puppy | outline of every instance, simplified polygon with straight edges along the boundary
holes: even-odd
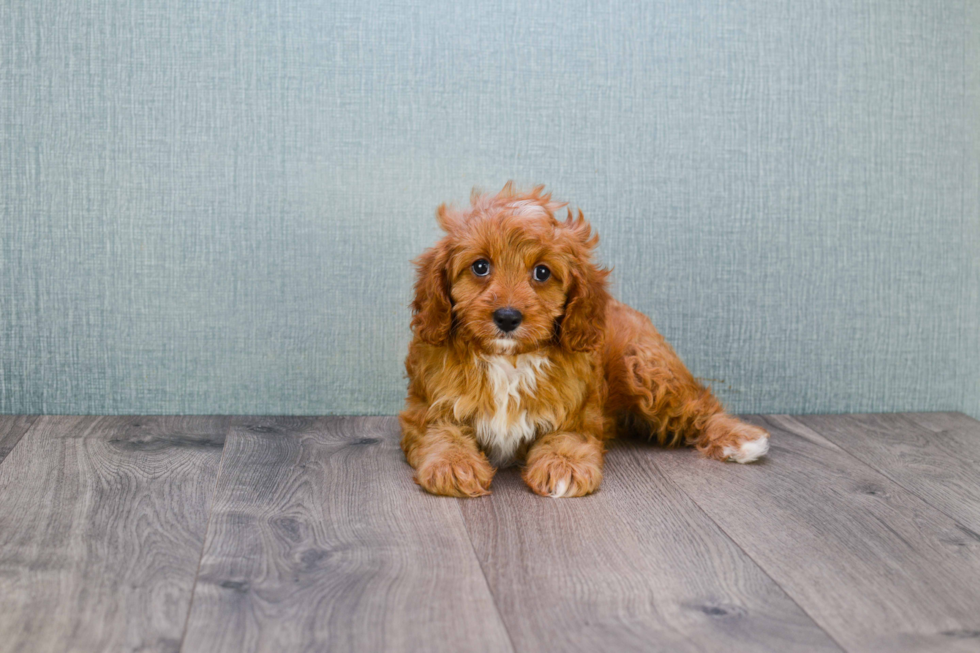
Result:
[[[725,413],[719,401],[696,380],[646,316],[611,298],[607,288],[608,271],[595,265],[592,255],[599,239],[580,211],[559,221],[554,214],[566,204],[553,201],[542,186],[521,194],[509,183],[496,195],[474,193],[468,210],[439,206],[436,219],[447,235],[418,258],[412,325],[414,335],[405,364],[409,381],[406,408],[399,414],[404,452],[419,485],[434,495],[474,497],[488,494],[495,468],[523,461],[522,478],[536,494],[554,497],[586,496],[600,486],[605,441],[624,431],[642,432],[666,446],[690,445],[712,459],[750,463],[768,452],[768,432]]]

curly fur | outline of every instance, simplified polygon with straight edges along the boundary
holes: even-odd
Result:
[[[468,209],[439,206],[436,219],[446,235],[418,258],[412,323],[413,337],[406,362],[409,384],[405,410],[401,412],[402,446],[417,482],[430,493],[453,496],[487,495],[496,467],[523,460],[522,478],[535,493],[553,497],[582,496],[597,490],[602,479],[603,442],[624,431],[640,431],[667,446],[690,445],[713,459],[751,462],[767,452],[769,433],[726,414],[717,398],[696,380],[646,316],[609,297],[608,272],[592,260],[599,239],[580,211],[559,221],[555,213],[566,205],[553,201],[541,186],[522,194],[509,183],[498,194],[473,193]],[[517,330],[506,334],[493,323],[493,312],[504,307],[518,309],[524,318]],[[474,260],[489,260],[492,272],[480,278],[470,270]],[[538,264],[547,266],[552,275],[545,281],[534,280],[533,271]]]

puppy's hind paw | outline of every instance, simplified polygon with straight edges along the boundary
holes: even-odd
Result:
[[[753,462],[766,455],[769,448],[769,436],[765,435],[752,440],[745,440],[736,447],[723,447],[723,453],[727,460],[743,464]]]
[[[709,421],[701,441],[696,444],[697,448],[707,456],[719,460],[735,462],[742,464],[751,463],[765,456],[769,449],[769,434],[764,429],[741,421],[727,414],[722,414],[714,417]]]

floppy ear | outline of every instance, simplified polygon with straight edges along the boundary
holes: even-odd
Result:
[[[426,251],[413,262],[417,268],[417,278],[415,284],[415,296],[411,306],[413,313],[411,325],[413,332],[423,341],[432,345],[441,345],[446,343],[452,326],[452,303],[450,298],[447,271],[450,255],[450,249],[445,240]]]
[[[562,346],[572,351],[589,351],[601,344],[605,325],[605,310],[609,298],[606,279],[610,271],[598,269],[592,262],[584,262],[580,269],[573,269],[571,273],[572,280],[564,313],[560,327],[560,341]]]
[[[598,267],[591,261],[591,252],[598,242],[598,236],[592,233],[591,228],[580,211],[575,221],[570,210],[563,226],[569,230],[569,236],[573,239],[575,256],[570,267],[570,281],[565,310],[560,327],[560,344],[571,351],[590,351],[602,342],[605,323],[606,306],[610,298],[607,287],[610,271]]]

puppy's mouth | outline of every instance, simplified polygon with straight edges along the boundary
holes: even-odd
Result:
[[[499,336],[490,342],[492,346],[499,353],[509,353],[517,349],[518,343],[512,336],[508,334],[509,335]]]

